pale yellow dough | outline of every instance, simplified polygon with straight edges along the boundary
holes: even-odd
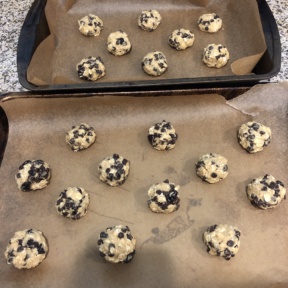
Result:
[[[182,28],[181,29],[177,29],[173,31],[169,37],[168,41],[169,45],[177,50],[184,50],[193,45],[195,38],[194,34],[189,30]]]
[[[114,263],[129,263],[133,258],[135,254],[136,244],[136,239],[132,235],[130,230],[128,226],[116,225],[117,226],[107,228],[106,230],[101,232],[99,236],[98,243],[100,254],[103,257],[109,262]]]
[[[28,229],[16,232],[10,240],[5,252],[5,256],[8,264],[12,264],[19,269],[29,269],[37,266],[45,259],[48,252],[48,247],[47,242],[45,237],[44,237],[42,232],[34,229]]]
[[[219,224],[217,225],[213,225],[206,230],[203,235],[204,241],[208,248],[208,252],[212,255],[221,257],[225,259],[225,260],[229,260],[237,254],[239,250],[240,246],[240,240],[241,232],[238,228],[231,225],[223,224]]]
[[[107,48],[109,52],[116,56],[121,56],[126,54],[129,52],[130,52],[132,46],[128,37],[127,33],[124,32],[120,30],[117,31],[109,34],[107,42]]]
[[[286,199],[286,189],[284,188],[284,184],[280,181],[275,179],[272,175],[267,174],[262,177],[256,178],[249,183],[247,187],[247,195],[252,204],[262,209],[267,209],[274,208],[278,206],[282,200]]]
[[[148,191],[148,206],[153,212],[158,213],[163,213],[167,214],[176,211],[179,207],[180,198],[178,192],[180,188],[180,186],[170,182],[169,181],[168,179],[160,183],[155,184],[150,187]]]
[[[272,135],[271,130],[270,128],[262,124],[255,121],[249,121],[248,123],[242,124],[238,131],[238,137],[239,143],[247,152],[252,153],[260,152],[261,151],[270,144],[271,139]]]
[[[162,52],[158,51],[154,51],[156,52],[151,52],[145,55],[143,59],[141,64],[144,71],[148,74],[152,76],[159,76],[161,75],[167,70],[168,66],[167,60],[165,56]]]
[[[145,10],[144,12],[143,10],[138,18],[138,26],[142,29],[146,31],[152,32],[153,31],[160,25],[162,18],[162,17],[158,11],[156,10]]]
[[[104,28],[103,23],[103,22],[98,16],[93,14],[90,14],[86,16],[79,20],[78,19],[79,30],[83,35],[88,36],[98,36],[103,28]]]
[[[207,13],[209,14],[204,14],[198,18],[198,26],[201,31],[211,33],[215,33],[221,29],[222,25],[222,20],[217,14],[213,13]]]
[[[228,162],[226,158],[219,154],[214,153],[210,153],[204,155],[199,158],[196,164],[196,171],[197,175],[205,181],[211,183],[216,183],[226,178],[228,174],[228,167],[227,162]]]
[[[230,59],[230,55],[228,50],[224,45],[220,44],[209,44],[208,46],[204,48],[203,54],[202,56],[202,60],[208,67],[212,68],[212,67],[216,68],[220,68],[226,65]]]

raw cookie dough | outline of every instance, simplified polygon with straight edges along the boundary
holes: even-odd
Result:
[[[82,59],[76,66],[76,70],[78,74],[78,75],[81,79],[91,81],[95,81],[100,78],[102,78],[105,74],[105,67],[103,62],[101,58],[99,57],[94,57],[90,56],[86,59]]]
[[[162,18],[160,14],[157,10],[144,10],[146,11],[142,11],[138,19],[138,26],[144,30],[149,32],[153,31],[158,27],[161,22]]]
[[[220,30],[222,26],[222,20],[217,14],[213,13],[209,14],[204,14],[198,18],[198,26],[200,30],[205,32],[214,33]]]
[[[133,258],[135,254],[136,239],[132,235],[130,230],[128,226],[116,225],[117,226],[107,228],[106,231],[101,231],[98,241],[98,245],[101,256],[105,258],[108,262],[115,263],[129,263]]]
[[[47,242],[41,231],[36,230],[32,229],[28,229],[16,232],[10,240],[5,252],[5,256],[8,264],[13,264],[16,268],[21,269],[29,269],[34,267],[40,264],[44,260],[46,256],[48,251],[48,247]]]
[[[117,31],[112,33],[108,36],[107,44],[107,48],[109,52],[116,56],[121,56],[128,53],[131,49],[132,47],[129,39],[127,34],[124,32],[120,30]]]
[[[81,123],[80,125],[76,126],[72,126],[72,129],[66,133],[65,141],[71,148],[74,152],[77,152],[85,149],[89,147],[94,143],[96,138],[96,134],[94,128],[85,123]]]
[[[211,255],[223,257],[225,260],[229,260],[236,255],[239,249],[240,245],[240,239],[241,233],[239,229],[230,225],[224,224],[220,224],[218,225],[214,225],[210,227],[205,231],[203,236],[205,244],[208,246],[207,250]]]
[[[166,122],[165,120],[161,121],[163,122],[157,123],[149,128],[148,133],[148,140],[154,149],[158,150],[170,150],[174,148],[176,143],[176,141],[178,138],[178,136],[170,122]]]
[[[18,187],[21,191],[26,192],[45,188],[49,183],[51,175],[51,170],[49,164],[48,164],[42,160],[26,160],[23,164],[19,166],[19,170],[15,177]]]
[[[271,129],[268,127],[254,121],[252,121],[244,124],[239,128],[238,133],[238,140],[240,145],[250,153],[255,153],[261,151],[267,146],[268,146],[271,140]]]
[[[247,195],[252,204],[257,207],[264,209],[274,208],[279,205],[282,200],[286,198],[286,189],[281,181],[275,179],[272,175],[267,174],[263,177],[260,177],[252,180],[252,181],[247,187]]]
[[[195,38],[194,34],[189,30],[181,28],[182,29],[177,29],[173,31],[168,40],[169,45],[177,50],[184,50],[187,48],[192,46],[194,42]]]
[[[91,14],[89,14],[89,15],[82,18],[83,19],[78,20],[79,28],[79,30],[83,35],[88,36],[98,36],[103,28],[104,28],[103,23],[103,22],[98,16]]]
[[[129,174],[130,166],[130,161],[117,154],[114,154],[110,157],[108,157],[103,160],[99,165],[98,170],[100,174],[100,180],[111,186],[117,186],[123,184],[127,178]]]
[[[220,68],[224,66],[228,63],[229,59],[229,53],[227,49],[224,45],[218,44],[210,44],[205,48],[204,49],[202,59],[203,62],[209,67]]]
[[[205,181],[211,183],[216,183],[226,178],[228,174],[228,172],[227,159],[220,155],[215,153],[210,153],[200,157],[196,164],[196,171],[197,175]]]
[[[153,212],[160,213],[170,213],[177,210],[178,209],[180,205],[179,206],[180,199],[178,193],[180,186],[173,183],[170,183],[168,179],[164,181],[165,182],[155,184],[150,187],[148,191],[148,206]]]
[[[88,194],[83,188],[79,187],[70,187],[61,192],[56,202],[56,208],[59,214],[65,217],[70,218],[73,220],[77,220],[86,215],[89,203],[89,196]]]
[[[156,52],[151,52],[145,55],[141,63],[143,70],[148,74],[154,76],[159,76],[165,72],[168,67],[167,59],[163,53],[159,51],[154,51]]]

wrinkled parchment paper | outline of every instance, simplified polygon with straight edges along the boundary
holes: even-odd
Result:
[[[264,211],[253,207],[246,196],[245,187],[254,178],[269,172],[288,187],[287,134],[287,92],[288,84],[277,84],[259,85],[243,95],[228,102],[220,95],[140,97],[103,97],[52,99],[19,99],[1,103],[9,118],[10,130],[7,148],[2,165],[0,182],[1,198],[0,276],[3,287],[205,287],[288,287],[287,265],[288,209],[286,200],[273,210]],[[3,253],[14,232],[31,227],[43,231],[48,240],[50,250],[47,258],[37,267],[29,271],[19,270],[6,264]],[[137,241],[135,258],[128,264],[112,265],[99,256],[97,248],[98,235],[105,228],[117,224],[128,225]],[[242,231],[240,251],[235,258],[227,261],[207,253],[201,236],[208,227],[217,223],[225,223],[237,226]],[[14,177],[20,164],[27,159],[43,159],[52,166],[52,177],[50,185],[42,190],[26,193],[19,191]],[[168,215],[154,214],[147,206],[147,192],[150,186],[166,179],[180,185],[180,210]],[[76,222],[58,215],[54,206],[60,192],[70,186],[81,186],[89,192],[91,201],[87,215]],[[254,119],[271,127],[273,135],[272,143],[263,151],[254,155],[247,153],[237,142],[237,130],[242,123]],[[131,161],[131,172],[126,182],[121,187],[109,187],[98,179],[97,167],[101,160],[113,153],[118,153]],[[216,184],[203,183],[195,172],[195,163],[200,156],[210,152],[219,153],[228,159],[229,173],[226,179]],[[172,122],[179,136],[176,146],[172,151],[157,151],[150,146],[147,139],[148,128],[155,123],[164,119]],[[65,133],[73,124],[86,122],[93,126],[97,133],[96,143],[87,150],[76,153],[71,150],[65,142]]]
[[[75,65],[88,56],[100,56],[106,66],[106,76],[96,82],[114,82],[149,80],[206,77],[214,77],[232,75],[242,75],[250,73],[266,50],[266,45],[256,0],[243,0],[239,1],[229,0],[211,0],[155,1],[144,1],[139,0],[133,1],[89,0],[82,1],[48,0],[45,11],[51,34],[38,47],[34,54],[27,72],[27,80],[36,85],[86,83],[77,76]],[[212,43],[225,45],[230,53],[230,63],[221,69],[210,69],[201,60],[204,47]],[[141,62],[146,53],[159,50],[166,55],[169,69],[162,75],[155,78],[144,73],[141,66]],[[119,57],[109,54],[106,43],[109,34],[120,29],[128,34],[133,49],[129,54]],[[98,15],[104,21],[104,29],[98,37],[86,37],[78,31],[78,20],[90,13]],[[195,35],[194,46],[184,51],[177,51],[168,45],[168,38],[172,31],[180,28],[190,29]],[[138,17],[142,10],[157,9],[164,18],[158,28],[152,32],[144,31],[138,27],[137,22]],[[217,13],[223,20],[223,28],[216,34],[201,32],[197,25],[198,18],[205,13]]]

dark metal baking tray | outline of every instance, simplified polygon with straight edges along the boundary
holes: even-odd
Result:
[[[252,74],[240,76],[201,77],[193,78],[171,79],[164,79],[157,81],[143,81],[105,82],[55,85],[49,85],[37,86],[27,81],[27,70],[34,52],[38,46],[50,33],[44,10],[46,4],[46,0],[36,0],[31,7],[27,15],[21,30],[18,44],[17,55],[17,65],[19,81],[22,86],[29,90],[44,93],[59,93],[75,91],[98,92],[149,91],[154,90],[154,91],[176,89],[182,89],[218,87],[228,87],[251,86],[261,81],[265,81],[276,75],[280,71],[281,63],[281,43],[278,28],[271,10],[269,6],[265,0],[257,0],[260,15],[265,38],[267,47],[266,51],[252,72]]]

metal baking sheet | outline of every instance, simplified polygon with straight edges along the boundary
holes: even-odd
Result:
[[[3,287],[141,287],[244,287],[288,287],[287,268],[287,200],[282,202],[279,207],[266,211],[257,209],[249,203],[245,190],[246,185],[254,178],[268,172],[287,185],[287,124],[287,83],[277,84],[257,85],[247,92],[229,101],[216,94],[143,97],[129,97],[93,96],[76,98],[72,95],[61,98],[8,98],[1,105],[7,115],[9,123],[9,137],[1,168],[0,218],[1,222],[0,259],[1,283]],[[49,255],[39,266],[30,270],[18,270],[6,264],[3,253],[14,231],[31,228],[42,230],[49,242]],[[98,235],[103,229],[116,224],[128,225],[137,241],[135,258],[128,264],[113,265],[100,257],[97,248]],[[240,252],[230,262],[208,254],[201,236],[207,227],[217,223],[228,223],[236,226],[242,231]],[[27,193],[19,192],[14,178],[18,167],[25,159],[43,159],[52,166],[52,177],[50,185],[43,190]],[[91,201],[87,215],[77,222],[58,215],[54,206],[59,193],[71,185],[82,186],[90,193]],[[180,208],[174,213],[166,215],[152,213],[147,206],[147,191],[150,186],[166,179],[180,185]],[[237,142],[237,130],[242,123],[252,119],[270,126],[272,130],[272,143],[263,151],[253,155],[243,150]],[[97,167],[100,161],[112,153],[118,153],[131,160],[131,172],[126,182],[121,187],[110,187],[100,181],[97,175]],[[216,184],[203,183],[195,174],[195,163],[200,155],[214,151],[228,158],[229,174],[225,180]],[[153,149],[147,139],[148,128],[155,123],[164,119],[171,122],[180,136],[174,150],[161,152]],[[73,124],[87,122],[95,128],[97,135],[96,142],[87,150],[74,153],[65,142],[65,133]]]
[[[27,70],[35,50],[39,45],[50,33],[46,17],[44,12],[46,1],[40,1],[36,0],[31,8],[23,25],[19,40],[17,56],[19,81],[25,88],[35,91],[54,91],[54,93],[60,93],[64,91],[72,91],[79,90],[83,91],[112,92],[141,90],[142,91],[173,89],[182,89],[202,87],[219,87],[235,85],[253,85],[259,81],[268,79],[276,75],[280,69],[280,60],[281,50],[280,39],[277,26],[271,10],[265,0],[257,0],[264,35],[267,47],[266,51],[254,69],[252,74],[242,76],[238,75],[223,76],[199,77],[192,78],[186,77],[151,80],[147,79],[144,81],[140,79],[136,80],[124,79],[120,81],[88,83],[75,83],[43,85],[37,85],[33,84],[27,80]]]

